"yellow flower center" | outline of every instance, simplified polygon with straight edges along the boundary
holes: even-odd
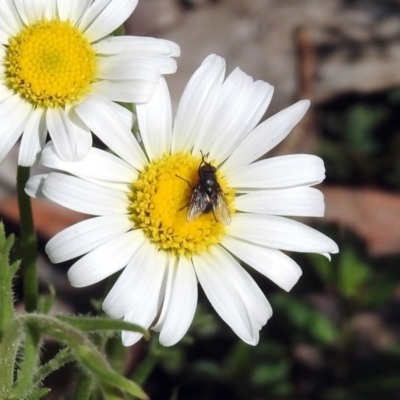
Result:
[[[192,255],[204,252],[212,245],[218,243],[225,230],[223,223],[218,221],[212,211],[208,213],[203,213],[192,221],[187,220],[187,208],[190,204],[193,190],[198,182],[198,168],[201,161],[201,157],[194,157],[190,154],[179,153],[172,155],[167,155],[148,164],[141,172],[138,179],[132,183],[129,198],[131,202],[129,210],[131,219],[137,228],[143,229],[145,235],[161,249],[172,252],[177,255],[190,257]],[[234,197],[234,190],[227,187],[227,183],[217,170],[216,176],[217,181],[225,195],[231,213],[235,212],[233,203]]]
[[[89,42],[82,34],[80,30],[75,27],[68,21],[60,21],[55,19],[51,21],[40,21],[25,27],[14,37],[10,38],[4,59],[5,71],[5,81],[7,86],[24,99],[38,107],[58,107],[77,102],[89,91],[89,86],[95,79],[95,73],[97,69],[96,55]]]

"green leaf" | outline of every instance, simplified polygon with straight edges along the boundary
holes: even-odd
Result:
[[[16,262],[12,265],[10,265],[10,253],[14,243],[14,237],[12,236],[6,237],[3,223],[0,223],[0,339],[2,334],[13,318],[14,314],[12,283],[14,275],[18,268],[20,263]]]
[[[364,285],[371,277],[371,271],[368,265],[362,262],[354,251],[345,249],[341,252],[340,261],[338,272],[338,284],[342,294],[347,297],[352,298],[359,296],[361,293]]]
[[[33,380],[33,376],[37,369],[40,361],[39,358],[39,349],[40,335],[37,330],[25,325],[25,337],[22,355],[22,360],[19,367],[17,380],[13,392],[16,399],[23,399],[35,386]]]
[[[39,298],[38,307],[38,311],[39,313],[48,314],[52,307],[54,303],[56,297],[56,293],[55,289],[53,285],[49,285],[49,294],[47,295],[41,295]]]
[[[380,124],[387,115],[387,111],[381,107],[371,107],[364,104],[357,104],[350,108],[345,120],[348,133],[346,137],[349,143],[355,147],[359,152],[368,153],[372,152],[377,148],[377,144],[372,135],[374,128]]]
[[[25,398],[24,396],[24,400],[39,400],[44,398],[45,396],[51,392],[51,389],[49,388],[34,388]]]
[[[88,372],[93,373],[100,382],[106,384],[113,386],[141,399],[146,399],[148,398],[144,391],[134,382],[129,380],[112,370],[106,359],[84,333],[67,323],[51,316],[34,314],[29,314],[19,317],[28,328],[47,336],[48,336],[67,344],[72,350],[81,364],[88,369]],[[75,321],[80,318],[71,318]],[[135,325],[133,329],[138,329]]]
[[[93,374],[89,374],[84,370],[80,370],[77,378],[74,392],[73,397],[74,400],[89,400],[93,392],[94,387],[95,387]]]
[[[333,344],[336,338],[338,333],[336,328],[330,319],[325,316],[317,311],[315,311],[311,317],[309,329],[312,337],[321,343],[326,344]]]
[[[141,399],[148,399],[148,397],[141,387],[134,382],[127,379],[114,371],[99,358],[99,353],[94,352],[94,351],[86,346],[79,346],[76,350],[78,357],[82,364],[98,377],[101,381],[114,387],[122,389],[128,393]]]
[[[333,267],[331,262],[325,257],[321,257],[321,255],[317,254],[308,254],[308,258],[313,266],[315,271],[323,283],[328,284],[332,283],[334,281],[335,271]]]
[[[272,304],[286,314],[288,318],[297,330],[302,331],[318,342],[324,345],[328,345],[333,343],[336,340],[338,332],[336,327],[330,319],[315,308],[288,294],[277,294],[271,298]]]
[[[107,318],[95,317],[87,317],[65,316],[57,316],[58,319],[67,323],[75,327],[76,328],[86,332],[90,332],[106,330],[119,331],[123,330],[142,333],[145,339],[150,339],[150,333],[145,329],[141,326],[124,321]]]
[[[13,320],[5,331],[0,344],[0,399],[5,398],[11,393],[14,377],[14,371],[17,353],[23,338],[24,331],[22,323],[18,320]]]
[[[193,365],[191,369],[193,373],[202,378],[209,381],[220,381],[226,378],[225,372],[222,367],[216,362],[208,360],[200,360]]]
[[[65,365],[76,360],[76,358],[71,352],[69,348],[64,348],[59,351],[55,356],[55,357],[42,366],[41,365],[35,374],[33,382],[38,385],[49,375],[54,372],[58,370]]]
[[[261,365],[255,366],[251,379],[254,385],[261,386],[275,384],[279,382],[286,381],[288,378],[290,367],[289,361],[284,359],[274,363],[265,363]]]

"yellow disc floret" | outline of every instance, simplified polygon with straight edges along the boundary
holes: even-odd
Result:
[[[187,208],[190,203],[194,187],[198,182],[198,169],[201,159],[188,154],[179,153],[165,156],[148,164],[140,174],[138,179],[132,183],[129,198],[131,202],[129,210],[131,219],[137,228],[143,229],[145,235],[161,249],[172,252],[177,255],[189,257],[193,254],[198,254],[207,250],[210,246],[219,242],[225,230],[225,226],[215,218],[213,212],[203,213],[192,221],[187,220]],[[233,208],[234,190],[228,188],[226,180],[217,171],[216,177],[225,195],[232,214],[234,210]]]
[[[6,85],[24,99],[38,107],[58,107],[76,103],[89,91],[89,84],[95,81],[96,63],[96,55],[89,42],[82,34],[82,32],[68,21],[60,21],[56,19],[49,21],[43,20],[27,26],[20,31],[17,35],[9,39],[4,60]]]

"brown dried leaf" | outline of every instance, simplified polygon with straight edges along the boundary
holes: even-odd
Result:
[[[348,227],[366,241],[370,254],[375,256],[379,256],[400,253],[400,195],[385,192],[373,189],[350,189],[343,187],[323,187],[322,190],[325,196],[326,206],[326,212],[325,216],[326,220]]]
[[[34,217],[34,221],[37,233],[45,239],[49,239],[62,230],[73,224],[83,220],[87,218],[87,216],[67,209],[56,204],[40,201],[36,199],[32,199],[32,208]],[[19,224],[19,214],[17,198],[13,196],[1,200],[0,205],[0,217],[16,224]]]

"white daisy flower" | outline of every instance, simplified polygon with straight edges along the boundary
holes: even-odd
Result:
[[[155,92],[160,75],[176,72],[176,61],[171,58],[180,55],[179,46],[169,41],[145,37],[123,36],[116,37],[108,36],[128,18],[136,7],[138,0],[0,0],[0,163],[23,133],[18,163],[22,166],[32,166],[41,151],[48,131],[61,158],[71,161],[84,159],[92,145],[91,130],[107,145],[124,131],[131,129],[132,114],[114,102],[142,103],[150,100]]]
[[[43,165],[62,171],[30,178],[26,191],[32,196],[46,198],[73,210],[97,216],[65,229],[49,241],[46,250],[51,260],[56,263],[82,256],[69,270],[68,276],[72,286],[81,287],[93,284],[120,270],[124,269],[103,303],[103,308],[112,318],[120,318],[160,332],[159,339],[164,346],[174,345],[186,333],[195,313],[199,282],[212,305],[220,316],[244,342],[254,345],[259,341],[259,331],[272,315],[271,306],[251,276],[241,265],[240,260],[269,278],[286,291],[290,290],[302,274],[300,267],[282,251],[313,252],[327,255],[338,252],[338,247],[330,238],[299,222],[281,216],[324,216],[324,203],[322,193],[311,186],[324,180],[324,165],[321,159],[312,155],[288,155],[258,160],[287,136],[309,107],[309,101],[301,101],[271,117],[257,126],[271,100],[273,88],[265,82],[253,80],[239,69],[234,70],[224,82],[225,61],[214,54],[206,59],[191,79],[184,92],[173,125],[168,87],[162,77],[153,100],[137,107],[139,127],[145,151],[124,152],[122,143],[115,155],[92,148],[85,160],[74,163],[59,159],[52,144],[43,151]],[[140,333],[122,332],[123,345],[131,345],[140,339]],[[133,148],[134,136],[128,136],[123,143]],[[194,198],[200,191],[200,202],[194,203]]]

